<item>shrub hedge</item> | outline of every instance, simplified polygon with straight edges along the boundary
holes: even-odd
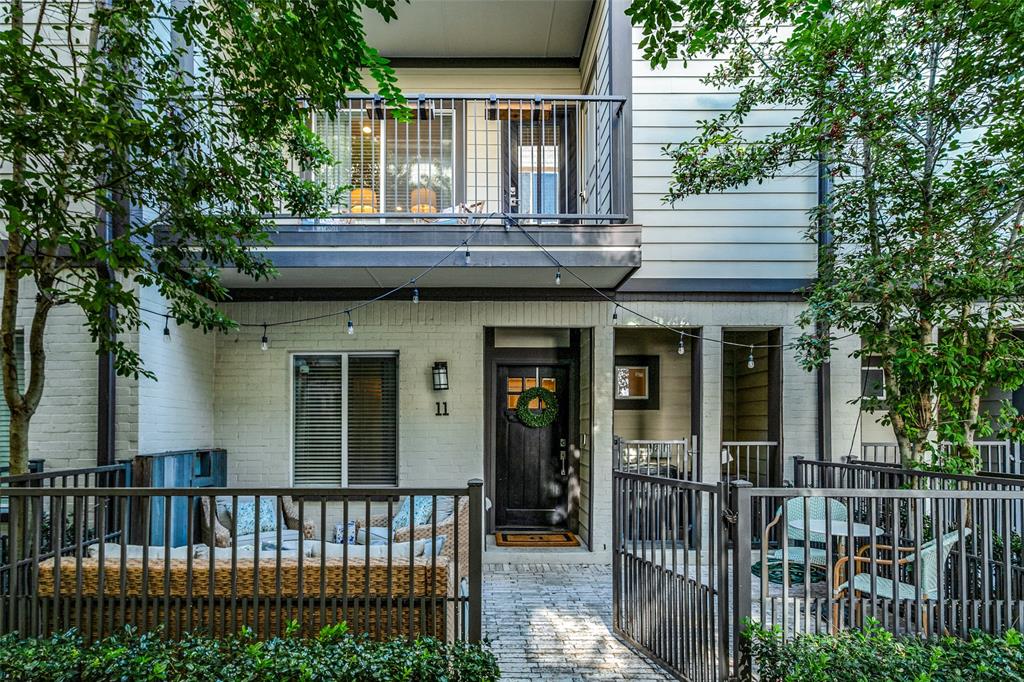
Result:
[[[19,639],[13,635],[0,637],[0,680],[29,680],[43,682],[91,682],[152,681],[211,682],[225,680],[244,682],[341,682],[358,681],[461,682],[498,680],[500,674],[494,657],[486,647],[461,643],[445,643],[428,637],[411,642],[400,638],[381,643],[348,633],[344,625],[325,628],[316,638],[302,639],[289,634],[279,639],[258,642],[249,631],[222,639],[193,633],[180,640],[163,640],[158,633],[138,634],[129,630],[85,647],[75,631],[45,639]]]
[[[804,635],[784,642],[779,629],[767,630],[754,626],[747,630],[753,657],[762,682],[876,682],[897,680],[912,682],[972,682],[1024,680],[1024,637],[1013,629],[1001,638],[977,632],[968,640],[949,637],[935,638],[897,637],[872,623],[862,630],[846,631],[836,634]]]

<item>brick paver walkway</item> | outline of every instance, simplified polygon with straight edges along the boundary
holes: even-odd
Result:
[[[499,564],[484,566],[484,635],[491,640],[504,680],[565,680],[673,680],[654,664],[627,646],[613,635],[611,627],[611,566],[539,564]]]

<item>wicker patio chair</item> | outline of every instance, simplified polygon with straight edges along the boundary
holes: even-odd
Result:
[[[893,558],[886,559],[864,556],[872,550],[870,545],[863,546],[855,557],[845,556],[837,560],[834,569],[834,599],[838,602],[850,590],[861,596],[886,600],[896,605],[900,602],[917,601],[918,586],[900,581],[900,569],[912,564],[917,573],[921,602],[932,602],[939,600],[939,565],[944,568],[952,550],[960,540],[961,534],[965,540],[972,531],[968,528],[952,531],[917,547],[894,547],[890,545],[874,545],[875,551],[887,553]],[[878,567],[888,567],[891,577],[878,575]],[[927,635],[927,619],[923,617],[928,604],[922,603],[922,621]],[[852,561],[854,576],[846,581],[848,565]],[[838,603],[834,607],[834,622],[838,625]],[[869,568],[868,572],[856,573],[858,566]],[[873,578],[870,569],[873,564],[876,568]]]

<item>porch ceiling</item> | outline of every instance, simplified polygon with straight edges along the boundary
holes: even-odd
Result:
[[[372,12],[364,11],[368,41],[385,56],[405,58],[415,57],[492,58],[508,57],[523,58],[579,58],[594,0],[417,0],[408,4],[400,3],[397,7],[398,20],[388,23]]]

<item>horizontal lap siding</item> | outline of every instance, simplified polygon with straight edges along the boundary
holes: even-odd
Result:
[[[694,138],[701,120],[710,120],[733,105],[736,92],[716,90],[699,80],[714,68],[715,60],[693,60],[685,67],[675,61],[666,69],[650,70],[636,45],[641,33],[634,29],[632,63],[633,115],[633,171],[634,220],[643,226],[643,264],[630,286],[643,290],[643,279],[803,279],[815,276],[816,248],[806,237],[810,218],[807,212],[816,205],[817,169],[813,164],[793,167],[779,177],[760,184],[754,183],[724,192],[690,197],[671,205],[663,201],[669,187],[673,166],[662,147]],[[797,112],[791,109],[771,108],[752,112],[744,129],[750,139],[761,139],[788,123]]]

